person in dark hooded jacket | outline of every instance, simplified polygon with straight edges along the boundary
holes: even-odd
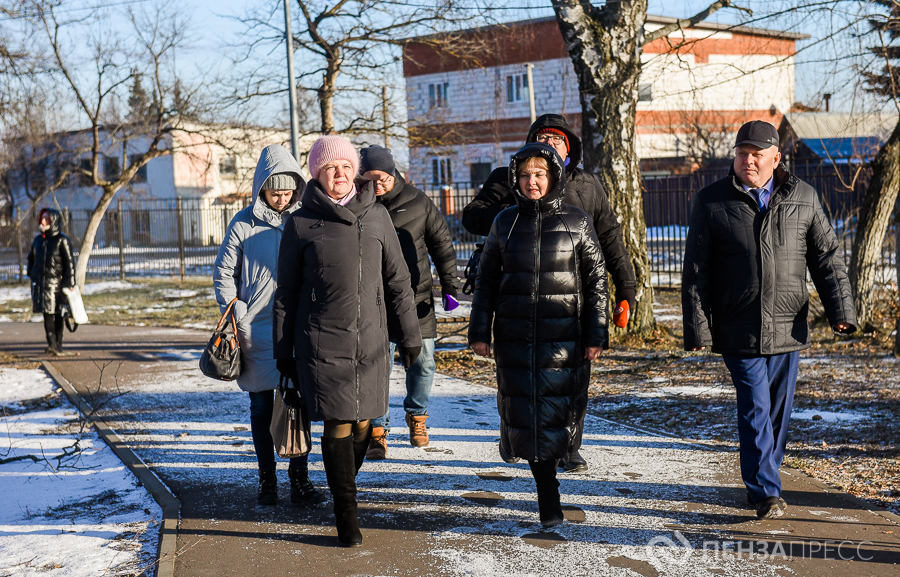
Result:
[[[500,455],[508,462],[526,458],[536,482],[541,524],[551,527],[563,521],[556,471],[558,459],[568,459],[573,449],[572,441],[586,406],[591,363],[608,344],[607,317],[608,294],[604,257],[587,213],[564,202],[566,176],[563,161],[553,148],[542,144],[528,144],[513,156],[509,172],[518,204],[501,212],[496,218],[484,246],[471,311],[468,341],[475,354],[491,356],[492,326],[498,385],[497,403],[501,421]]]
[[[316,140],[309,153],[309,170],[312,177],[301,199],[301,207],[293,213],[286,224],[279,251],[274,306],[274,355],[278,370],[298,384],[311,421],[324,421],[321,443],[323,462],[332,496],[339,542],[345,546],[359,546],[363,542],[358,521],[356,476],[365,459],[371,435],[370,420],[381,416],[388,410],[389,350],[387,307],[398,319],[398,344],[405,367],[415,362],[422,345],[409,274],[393,225],[386,209],[375,202],[374,183],[358,189],[353,183],[359,172],[359,156],[351,142],[342,136],[326,135]]]
[[[73,253],[70,240],[61,230],[61,212],[47,208],[42,210],[39,215],[39,227],[42,233],[34,239],[27,261],[27,274],[31,281],[33,312],[43,314],[45,334],[48,344],[45,353],[57,356],[67,356],[73,353],[63,352],[62,345],[64,330],[64,320],[62,307],[67,301],[61,289],[75,287]]]
[[[457,259],[450,232],[442,214],[424,192],[407,183],[397,171],[390,150],[373,144],[361,151],[362,178],[375,184],[377,202],[387,208],[397,233],[404,258],[409,269],[423,341],[423,349],[415,363],[406,369],[406,396],[403,403],[411,445],[418,447],[428,446],[429,440],[426,426],[428,404],[436,367],[434,359],[434,341],[437,336],[430,255],[439,276],[443,298],[457,297]],[[384,459],[387,455],[387,436],[390,430],[390,411],[373,421],[373,433],[366,459],[375,460]],[[393,359],[397,331],[396,320],[389,314],[389,332],[392,341],[390,358]]]
[[[595,176],[578,167],[582,152],[581,142],[564,117],[556,114],[546,114],[537,118],[530,128],[525,143],[542,142],[553,147],[564,161],[566,177],[565,192],[565,203],[581,209],[589,215],[603,252],[607,268],[615,286],[617,310],[634,311],[636,278],[617,218],[611,207],[602,185]],[[462,222],[465,228],[473,234],[487,236],[495,218],[502,210],[516,203],[511,187],[511,175],[508,167],[500,167],[493,171],[474,199],[464,208]],[[579,453],[582,425],[573,439],[574,449],[569,460],[560,464],[566,472],[586,472],[589,466]],[[626,313],[615,317],[623,327],[628,317]],[[578,420],[583,425],[584,415]]]

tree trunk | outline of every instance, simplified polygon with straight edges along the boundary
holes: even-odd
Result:
[[[102,195],[95,208],[92,212],[86,229],[75,268],[75,281],[80,291],[83,291],[85,283],[88,263],[96,236],[102,222],[103,217],[107,209],[121,185],[112,187],[104,187]],[[124,224],[120,222],[119,224],[120,228]]]
[[[900,188],[900,124],[898,124],[873,161],[873,173],[860,210],[856,233],[852,247],[852,254],[849,271],[849,277],[854,294],[857,317],[861,329],[865,331],[873,330],[872,319],[873,291],[884,238],[895,206]]]
[[[334,56],[327,59],[326,69],[323,75],[323,79],[322,84],[318,90],[318,97],[320,109],[321,121],[321,130],[322,134],[331,134],[335,132],[334,115],[334,100],[335,90],[340,64],[340,53],[336,51]]]
[[[577,0],[554,1],[556,17],[579,81],[582,110],[582,137],[585,169],[596,174],[606,191],[613,209],[619,218],[636,276],[636,306],[629,323],[630,330],[640,334],[649,332],[656,327],[652,307],[653,298],[640,179],[640,170],[635,143],[636,108],[643,38],[643,27],[646,17],[647,1],[607,3],[601,11]]]

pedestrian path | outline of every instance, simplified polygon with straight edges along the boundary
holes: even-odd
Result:
[[[737,474],[737,454],[714,451],[697,444],[637,431],[589,415],[582,453],[591,465],[587,475],[561,474],[561,491],[567,522],[546,532],[539,525],[534,485],[526,464],[508,465],[497,454],[499,421],[493,389],[438,375],[435,384],[429,418],[430,446],[420,449],[409,446],[403,420],[401,371],[395,368],[391,386],[392,424],[387,461],[365,463],[359,477],[363,546],[356,549],[337,548],[331,511],[295,509],[287,502],[287,471],[280,471],[280,506],[264,508],[255,505],[256,469],[248,423],[249,400],[234,385],[205,379],[195,368],[203,333],[197,332],[197,348],[176,343],[189,340],[189,331],[165,332],[158,340],[129,348],[129,337],[110,331],[104,337],[117,342],[115,350],[102,351],[99,341],[85,347],[84,356],[54,363],[62,373],[83,389],[97,386],[97,365],[85,356],[102,355],[107,362],[120,363],[116,379],[107,378],[100,386],[104,413],[119,434],[169,486],[182,503],[175,576],[228,575],[438,575],[442,576],[599,575],[687,576],[706,575],[900,575],[900,526],[810,479],[785,473],[785,497],[791,506],[785,519],[759,522],[744,503],[745,493]],[[309,475],[318,487],[327,487],[318,442],[321,427],[315,427]]]

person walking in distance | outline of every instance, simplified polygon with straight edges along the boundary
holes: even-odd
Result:
[[[404,406],[411,445],[417,447],[428,446],[429,438],[426,426],[428,403],[435,373],[434,346],[437,337],[430,255],[440,279],[442,296],[445,304],[457,296],[457,260],[449,229],[441,213],[424,192],[406,182],[396,170],[391,150],[374,145],[361,150],[361,173],[364,180],[374,183],[377,202],[387,209],[397,233],[404,259],[409,270],[423,344],[422,351],[415,362],[405,370],[406,394]],[[387,458],[387,436],[390,430],[390,411],[373,420],[372,437],[366,459],[377,460]],[[390,359],[393,359],[398,334],[397,319],[389,314],[388,323],[391,338]]]
[[[612,323],[621,328],[626,328],[630,312],[635,308],[636,278],[618,220],[610,205],[604,188],[596,177],[578,166],[581,159],[582,143],[564,117],[557,114],[546,114],[537,118],[530,128],[525,143],[539,142],[549,145],[559,154],[565,164],[566,180],[565,203],[578,208],[587,213],[594,228],[604,255],[606,265],[615,286],[616,306]],[[488,236],[495,217],[504,209],[514,205],[516,201],[512,190],[510,169],[504,166],[494,170],[477,195],[464,209],[462,222],[465,228],[474,235]],[[583,428],[584,414],[579,417],[579,426],[572,440],[573,446],[569,459],[560,464],[565,472],[579,473],[588,471],[588,464],[579,452]]]
[[[359,171],[359,154],[348,139],[328,134],[315,141],[309,153],[309,171],[312,177],[303,195],[301,207],[288,219],[279,253],[275,296],[274,353],[279,371],[298,384],[311,421],[325,421],[321,441],[323,461],[332,498],[339,543],[344,546],[361,546],[363,538],[359,527],[356,476],[364,462],[371,435],[371,419],[382,416],[388,410],[389,383],[387,309],[398,318],[397,344],[405,367],[415,363],[422,346],[409,274],[388,210],[376,203],[374,182],[357,189],[354,183]]]
[[[566,173],[562,159],[554,149],[542,143],[528,144],[513,156],[509,173],[518,204],[499,213],[485,243],[474,294],[468,336],[470,346],[477,355],[490,357],[492,340],[497,374],[497,404],[501,420],[500,439],[501,454],[508,463],[527,458],[536,483],[540,520],[545,527],[564,522],[557,480],[557,460],[567,460],[574,449],[571,440],[585,411],[592,362],[608,344],[607,317],[607,276],[602,252],[587,213],[564,203]]]
[[[837,239],[813,188],[787,171],[780,161],[778,132],[772,124],[758,120],[745,123],[737,133],[734,162],[727,176],[699,191],[694,199],[684,258],[682,293],[685,350],[696,351],[709,347],[723,358],[736,390],[741,475],[747,490],[747,500],[761,520],[781,517],[786,510],[779,470],[784,455],[801,350],[809,348],[807,269],[815,286],[832,329],[839,333],[853,333],[857,323],[851,290]]]
[[[61,289],[74,287],[74,262],[70,240],[61,230],[62,217],[59,211],[45,207],[39,214],[39,226],[40,234],[34,239],[27,261],[27,274],[30,278],[33,312],[42,314],[46,339],[48,344],[45,353],[56,356],[69,356],[74,353],[63,352],[64,318],[62,308],[67,300]]]
[[[253,179],[251,204],[235,215],[229,225],[215,262],[213,277],[216,298],[222,312],[234,298],[235,332],[241,348],[241,373],[237,379],[238,386],[249,395],[251,432],[258,463],[259,485],[257,502],[262,505],[274,505],[278,502],[275,449],[270,429],[279,374],[273,354],[272,324],[273,320],[273,299],[276,283],[276,267],[285,221],[299,206],[299,198],[305,186],[299,165],[287,149],[280,145],[271,145],[262,150]],[[289,459],[290,501],[297,506],[320,506],[326,499],[311,483],[308,474],[308,456]]]

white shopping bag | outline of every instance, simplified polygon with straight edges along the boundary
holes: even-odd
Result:
[[[69,306],[74,322],[79,325],[88,324],[89,322],[84,306],[81,295],[77,286],[70,288],[63,288],[62,291],[68,300]]]

